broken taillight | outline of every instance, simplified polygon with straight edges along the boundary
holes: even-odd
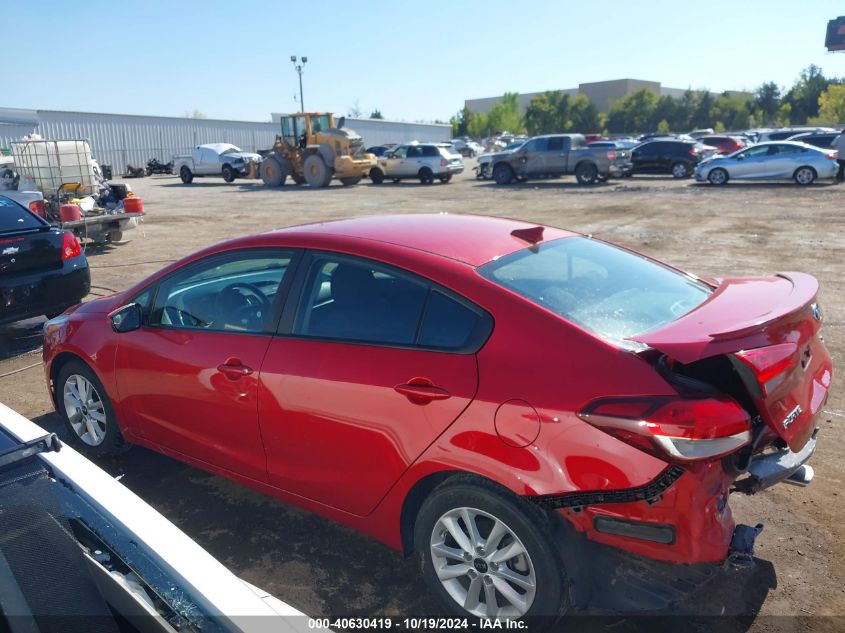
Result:
[[[750,416],[738,403],[729,397],[683,398],[671,396],[633,397],[605,398],[591,402],[578,415],[582,420],[624,442],[659,458],[670,461],[685,462],[713,459],[735,451],[751,441]]]
[[[785,343],[766,347],[741,351],[736,353],[736,357],[752,370],[759,385],[763,396],[767,396],[774,392],[778,387],[798,365],[800,361],[798,347],[795,343]]]

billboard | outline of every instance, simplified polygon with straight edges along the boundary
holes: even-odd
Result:
[[[841,16],[828,22],[825,44],[828,51],[841,51],[845,50],[845,16]]]

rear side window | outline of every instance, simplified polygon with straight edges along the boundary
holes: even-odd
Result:
[[[436,157],[440,156],[437,146],[422,146],[422,152],[423,156],[428,157]]]
[[[321,258],[312,265],[304,296],[295,321],[293,333],[318,338],[400,345],[413,345],[428,290],[427,286],[407,276],[376,266],[364,260]]]
[[[407,158],[416,158],[422,156],[423,154],[419,146],[409,146],[407,152]]]
[[[485,341],[492,327],[492,319],[486,312],[438,287],[425,278],[368,260],[344,256],[325,255],[315,259],[309,269],[292,330],[294,335],[344,342],[352,342],[399,347],[420,348],[458,353],[474,353]]]
[[[552,137],[548,139],[547,151],[558,151],[562,150],[564,145],[562,137]]]
[[[436,290],[432,290],[429,296],[420,330],[418,342],[423,347],[443,349],[457,349],[465,347],[479,324],[480,315],[457,301]]]
[[[483,266],[478,270],[483,276],[609,341],[625,346],[632,346],[625,339],[676,320],[705,301],[712,291],[708,286],[670,268],[611,245],[585,237],[571,237],[540,244],[538,248],[522,250]]]
[[[15,202],[5,197],[0,197],[0,233],[5,233],[18,231],[36,229],[45,225],[31,212]]]

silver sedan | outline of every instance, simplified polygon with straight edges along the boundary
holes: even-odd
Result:
[[[810,185],[817,179],[834,179],[838,168],[836,150],[822,149],[801,142],[781,141],[757,144],[724,156],[716,156],[697,165],[694,171],[695,180],[702,182],[708,182],[714,185],[723,185],[733,179],[787,180],[792,179],[799,185]]]

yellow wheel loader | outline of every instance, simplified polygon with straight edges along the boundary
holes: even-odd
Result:
[[[268,186],[283,186],[289,177],[297,184],[307,183],[310,187],[326,187],[334,177],[344,185],[355,185],[377,164],[376,156],[364,152],[363,140],[357,133],[344,127],[344,117],[336,127],[333,113],[297,113],[281,116],[281,130],[271,151],[262,159],[259,170],[262,181]]]

